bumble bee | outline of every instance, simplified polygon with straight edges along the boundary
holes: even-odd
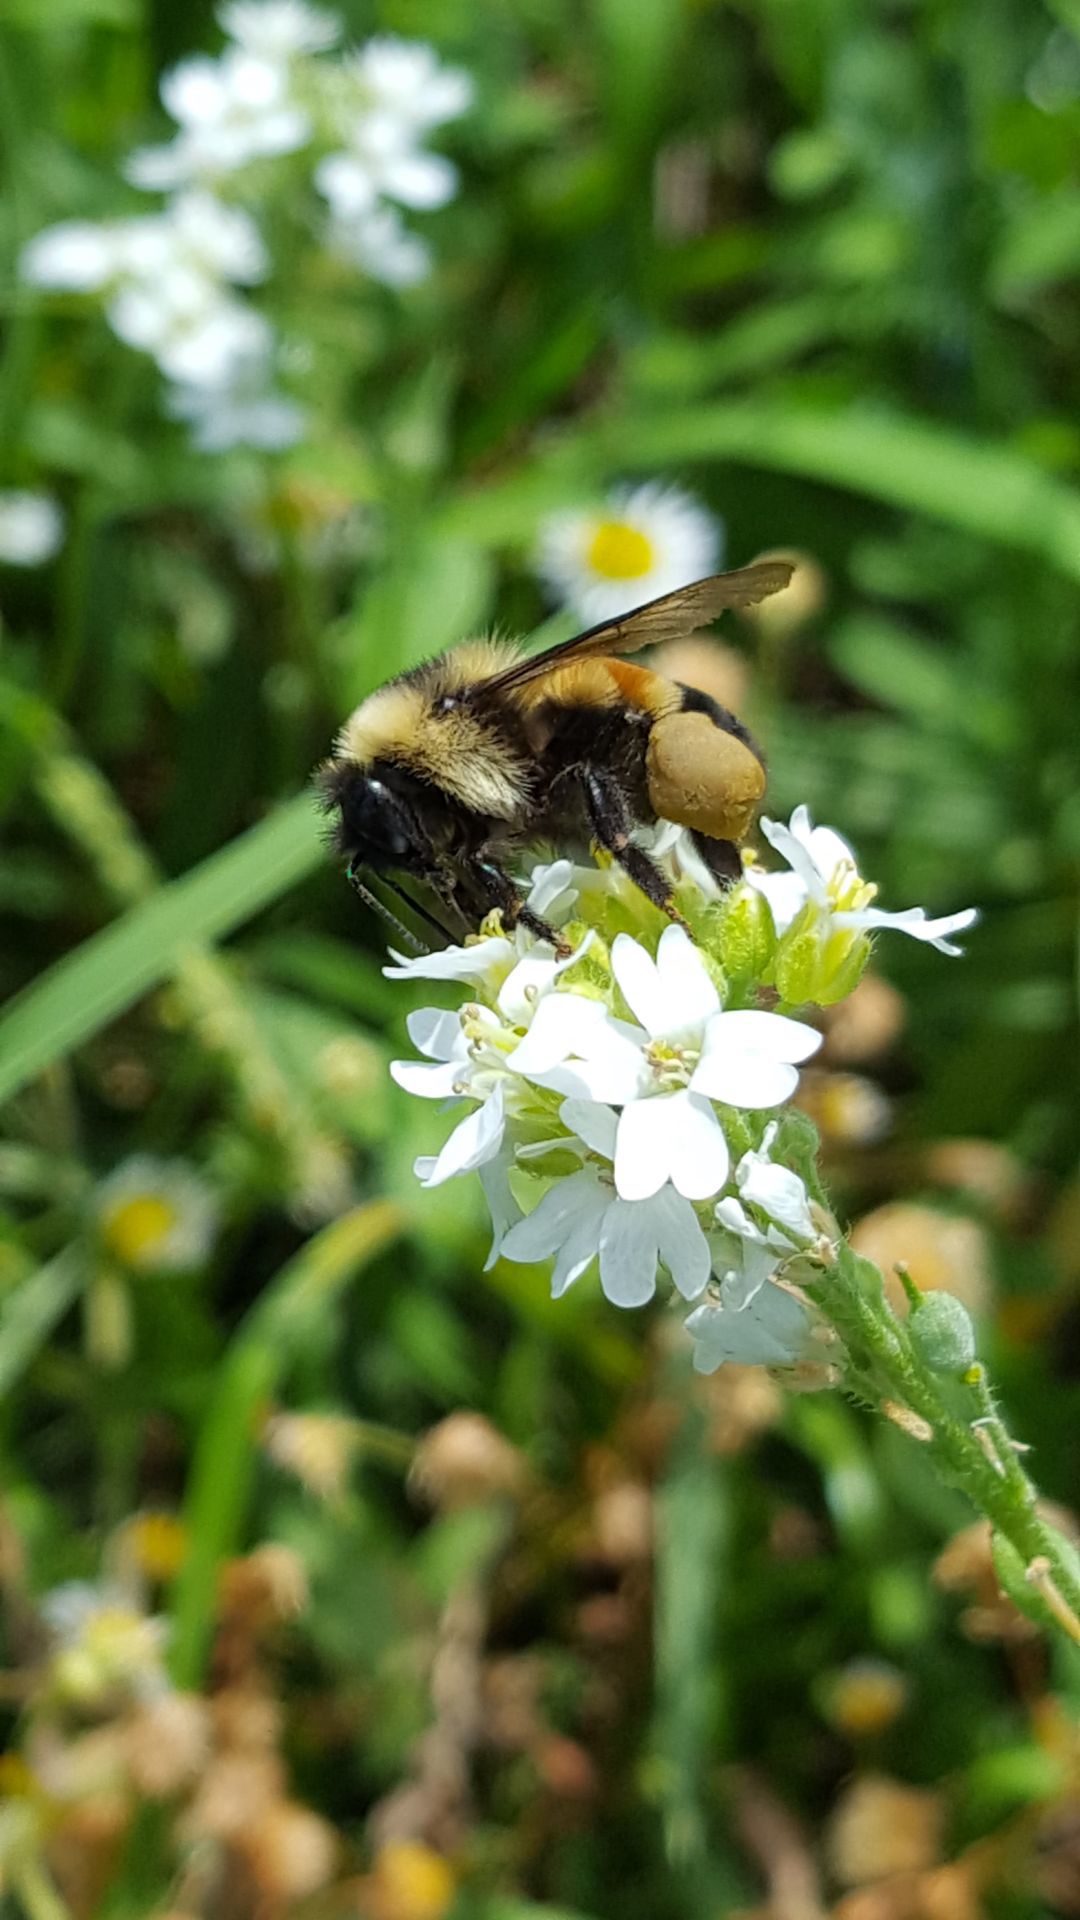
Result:
[[[389,876],[414,876],[467,925],[497,907],[507,928],[519,923],[556,945],[556,935],[530,909],[507,869],[507,861],[527,842],[596,843],[615,859],[646,896],[673,919],[679,919],[668,878],[633,838],[635,828],[661,819],[684,826],[713,874],[725,883],[741,872],[737,844],[748,831],[765,788],[764,758],[745,726],[711,697],[619,657],[687,633],[715,619],[726,608],[753,605],[787,585],[792,569],[784,562],[763,562],[687,586],[531,657],[504,641],[470,640],[392,680],[362,702],[349,717],[317,779],[326,811],[336,815],[334,839],[354,887],[402,933],[408,932],[360,883],[358,869],[377,875],[445,935],[449,930]]]

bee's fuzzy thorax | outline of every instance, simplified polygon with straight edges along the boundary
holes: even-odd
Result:
[[[514,657],[513,650],[498,641],[478,640],[462,645],[379,689],[358,706],[342,727],[335,744],[336,757],[366,770],[376,762],[395,764],[454,797],[471,810],[509,821],[528,800],[527,767],[492,728],[491,719],[467,703],[443,708],[440,704],[502,671]]]

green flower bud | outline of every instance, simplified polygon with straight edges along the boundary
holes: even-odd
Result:
[[[765,897],[751,886],[739,885],[729,893],[719,911],[711,940],[728,976],[741,979],[763,980],[767,975],[777,944],[772,916]]]
[[[819,1000],[818,991],[824,956],[825,945],[820,914],[814,903],[808,901],[779,940],[773,964],[773,976],[781,999],[791,1007]]]
[[[958,1373],[970,1366],[975,1358],[976,1349],[974,1329],[968,1311],[957,1297],[943,1291],[933,1291],[924,1295],[910,1315],[909,1332],[912,1346],[925,1365],[940,1373]]]
[[[806,1004],[831,1005],[847,997],[859,982],[870,953],[870,940],[858,930],[836,929],[827,915],[812,901],[808,901],[779,941],[774,964],[774,978],[782,999],[790,1005]]]

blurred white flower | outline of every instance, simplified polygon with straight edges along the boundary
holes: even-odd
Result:
[[[879,929],[900,930],[950,956],[962,952],[948,937],[971,927],[979,917],[975,907],[930,920],[921,906],[893,913],[870,906],[878,887],[861,879],[852,847],[837,833],[828,827],[814,827],[807,806],[796,807],[788,825],[763,817],[760,823],[764,836],[791,867],[788,874],[769,874],[751,863],[745,869],[745,879],[767,899],[777,932],[781,935],[810,902],[826,930],[869,932]]]
[[[417,284],[429,275],[432,262],[431,251],[426,242],[406,228],[396,208],[389,206],[380,206],[352,220],[333,220],[329,232],[330,245],[340,257],[361,268],[371,278],[394,289],[403,289]]]
[[[286,65],[295,56],[322,51],[336,44],[343,31],[339,16],[306,4],[304,0],[231,0],[218,11],[218,18],[225,34],[246,52],[266,62]]]
[[[374,37],[348,61],[349,77],[364,110],[385,113],[421,133],[461,116],[470,108],[474,92],[471,77],[463,70],[443,65],[431,44],[388,36]]]
[[[149,1273],[181,1272],[202,1265],[210,1254],[218,1228],[218,1206],[209,1185],[185,1162],[137,1155],[122,1163],[97,1189],[94,1206],[98,1234],[107,1253],[133,1271]]]
[[[182,61],[161,79],[161,100],[181,131],[166,145],[140,149],[130,156],[125,172],[132,183],[152,191],[169,191],[187,184],[231,173],[254,159],[293,152],[308,143],[313,131],[310,115],[290,97],[288,74],[277,60],[260,57],[234,45],[216,59],[201,54]]]
[[[691,495],[675,487],[655,482],[614,491],[602,508],[564,510],[549,516],[540,528],[538,556],[539,573],[552,599],[569,607],[582,621],[596,624],[714,572],[721,561],[722,524]]]
[[[811,1310],[796,1290],[772,1279],[760,1287],[743,1307],[730,1306],[723,1300],[706,1300],[688,1316],[685,1325],[694,1343],[693,1365],[699,1373],[712,1373],[725,1362],[781,1368],[820,1364],[824,1352]]]
[[[243,361],[267,351],[270,339],[270,325],[262,315],[221,291],[197,273],[179,267],[153,281],[131,283],[121,288],[109,303],[106,314],[114,331],[128,344],[152,353],[162,371],[176,383],[200,386],[226,385]]]
[[[439,208],[452,198],[458,183],[457,169],[444,156],[415,149],[410,143],[409,130],[383,116],[358,125],[351,152],[334,152],[322,160],[316,170],[316,184],[327,200],[335,219],[346,224],[370,213],[382,199],[394,200],[415,211]]]
[[[200,385],[176,386],[167,396],[166,407],[171,416],[188,424],[193,445],[204,453],[215,453],[243,446],[273,453],[296,444],[303,437],[306,421],[305,410],[289,396],[273,391],[261,376],[261,362],[254,363],[260,372],[249,376],[245,364],[235,370],[232,383],[224,387]]]
[[[55,499],[43,493],[21,490],[0,491],[0,564],[24,567],[35,567],[43,564],[53,557],[62,544],[65,524],[63,512]]]
[[[49,1672],[52,1686],[62,1699],[88,1711],[119,1693],[139,1697],[156,1696],[169,1688],[163,1661],[168,1623],[162,1618],[145,1614],[125,1589],[102,1582],[69,1581],[47,1592],[41,1600],[41,1612],[55,1645]]]
[[[617,936],[610,954],[615,981],[638,1025],[614,1018],[599,1001],[562,994],[551,997],[538,1009],[528,1034],[510,1056],[509,1066],[543,1088],[621,1107],[614,1157],[615,1184],[622,1199],[643,1200],[670,1182],[686,1199],[701,1200],[719,1192],[727,1180],[730,1162],[727,1144],[713,1101],[753,1111],[773,1107],[790,1097],[799,1082],[796,1067],[821,1045],[821,1036],[811,1028],[780,1015],[752,1010],[722,1011],[719,993],[699,953],[681,927],[671,925],[662,933],[655,962],[641,944],[625,933]]]
[[[57,291],[99,291],[121,271],[123,262],[122,222],[96,223],[75,220],[58,223],[42,230],[27,243],[21,254],[19,270],[21,278],[30,284]]]

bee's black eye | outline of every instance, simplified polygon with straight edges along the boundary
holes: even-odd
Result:
[[[360,850],[360,858],[376,856],[399,858],[407,854],[412,840],[408,813],[398,796],[376,777],[354,781],[340,794],[339,803],[348,845]]]
[[[445,694],[435,702],[434,709],[435,714],[445,714],[453,711],[460,705],[458,696],[451,694]]]

